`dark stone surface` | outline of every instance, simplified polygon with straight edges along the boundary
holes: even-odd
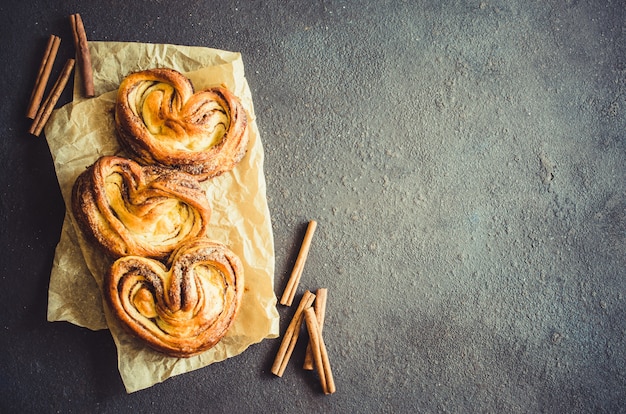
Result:
[[[623,1],[316,1],[312,2],[166,1],[6,1],[0,7],[3,104],[0,108],[0,229],[3,249],[0,284],[0,412],[8,412],[448,412],[622,412],[626,410],[626,40],[626,10]],[[323,396],[315,376],[300,369],[303,348],[299,346],[283,378],[275,378],[269,371],[279,340],[266,340],[236,357],[127,396],[117,372],[115,347],[108,332],[93,332],[66,323],[46,323],[47,285],[65,209],[45,139],[29,136],[25,111],[43,49],[50,33],[62,36],[56,71],[73,52],[68,15],[80,12],[91,40],[167,43],[210,47],[242,52],[266,155],[265,168],[276,249],[276,295],[281,295],[309,219],[319,222],[300,290],[329,287],[326,339],[338,389],[335,395]],[[280,307],[282,334],[291,310]],[[68,89],[60,103],[71,99]]]

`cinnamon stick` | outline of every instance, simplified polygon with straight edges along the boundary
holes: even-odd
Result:
[[[80,14],[71,14],[70,19],[76,52],[77,56],[78,66],[80,70],[85,97],[91,97],[95,96],[91,60],[87,39],[83,23]]]
[[[319,343],[322,360],[323,368],[325,373],[326,383],[326,387],[325,394],[332,394],[336,392],[336,388],[328,355],[326,346],[323,337],[320,332],[319,337],[320,342]]]
[[[323,361],[321,353],[320,343],[319,330],[315,314],[313,308],[308,308],[305,312],[305,318],[307,329],[309,333],[309,339],[311,346],[312,353],[318,373],[322,389],[326,394],[327,388],[327,381],[324,368],[323,367]]]
[[[32,92],[27,110],[27,118],[34,119],[40,106],[44,93],[58,50],[60,43],[60,38],[54,35],[50,35],[39,69],[35,84]]]
[[[75,64],[74,59],[68,59],[61,73],[57,79],[54,85],[44,103],[39,109],[31,126],[29,133],[36,136],[39,136],[50,116],[68,81]]]
[[[298,338],[304,316],[303,314],[305,309],[311,306],[315,298],[316,295],[307,290],[304,294],[283,337],[282,341],[271,369],[272,373],[277,376],[282,377]]]
[[[311,241],[318,223],[312,219],[308,225],[300,250],[293,269],[287,284],[280,301],[281,305],[291,306],[299,283],[301,278],[304,266],[310,249]]]
[[[319,327],[320,335],[323,331],[324,324],[327,296],[327,288],[320,288],[315,292],[316,296],[313,306],[316,318]],[[311,344],[310,341],[306,348],[305,359],[303,365],[303,369],[308,370],[313,370],[314,368],[313,354],[312,353]]]
[[[313,308],[310,307],[305,310],[305,319],[309,335],[313,358],[319,376],[322,389],[325,394],[333,394],[336,390],[334,380],[327,352],[317,319]]]

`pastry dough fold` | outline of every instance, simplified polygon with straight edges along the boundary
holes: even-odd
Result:
[[[193,176],[182,172],[155,166],[142,166],[131,160],[115,156],[104,156],[99,159],[79,176],[75,182],[72,195],[72,208],[75,218],[83,233],[93,239],[113,258],[130,255],[136,255],[163,259],[169,256],[178,245],[186,240],[205,235],[211,211],[205,192]]]
[[[173,69],[156,68],[130,74],[122,82],[118,90],[115,111],[115,121],[120,143],[140,162],[148,164],[158,164],[179,169],[195,175],[202,180],[216,176],[233,168],[245,154],[248,141],[247,120],[246,112],[239,99],[224,87],[214,87],[196,93],[189,79]]]
[[[105,278],[104,295],[111,309],[127,330],[156,350],[177,357],[190,357],[213,347],[225,334],[233,322],[240,306],[244,285],[243,267],[239,258],[223,244],[204,238],[198,238],[182,244],[172,255],[166,266],[159,261],[137,256],[123,257],[114,262]]]

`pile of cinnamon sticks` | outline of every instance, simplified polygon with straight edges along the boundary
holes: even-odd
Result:
[[[271,370],[274,375],[282,377],[286,367],[295,347],[302,325],[306,326],[309,336],[309,340],[306,351],[303,369],[317,371],[322,389],[325,394],[331,394],[335,392],[336,388],[331,368],[325,343],[322,334],[326,310],[327,294],[327,288],[318,288],[315,293],[305,291],[293,316],[285,332]],[[281,299],[280,303],[287,306],[291,305],[298,285],[302,275],[304,264],[308,255],[313,235],[317,225],[316,221],[310,221],[299,253],[293,270]]]
[[[57,35],[50,35],[39,69],[34,88],[32,92],[27,110],[27,117],[33,120],[28,133],[36,136],[40,135],[59,99],[68,81],[77,60],[81,73],[85,98],[95,96],[90,53],[82,20],[79,14],[71,14],[70,19],[76,52],[76,59],[68,59],[57,79],[50,90],[45,100],[43,98],[48,81],[52,71],[61,40]]]

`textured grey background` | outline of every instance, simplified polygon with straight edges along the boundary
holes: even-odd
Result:
[[[3,104],[0,108],[0,156],[2,264],[0,298],[0,411],[5,412],[498,412],[625,412],[626,408],[626,12],[624,1],[275,1],[265,2],[153,1],[8,1],[0,5]],[[64,211],[47,143],[26,134],[29,124],[23,116],[48,34],[59,34],[63,40],[57,65],[73,54],[68,15],[81,12],[90,40],[133,41],[204,46],[242,52],[266,155],[266,174],[276,249],[276,293],[281,295],[309,219],[319,222],[300,290],[329,287],[326,339],[338,389],[336,395],[322,396],[315,376],[300,369],[303,347],[299,345],[283,379],[268,372],[280,341],[270,339],[227,361],[173,379],[127,396],[117,372],[115,348],[109,334],[46,321],[47,283]],[[282,333],[293,311],[279,306]]]

